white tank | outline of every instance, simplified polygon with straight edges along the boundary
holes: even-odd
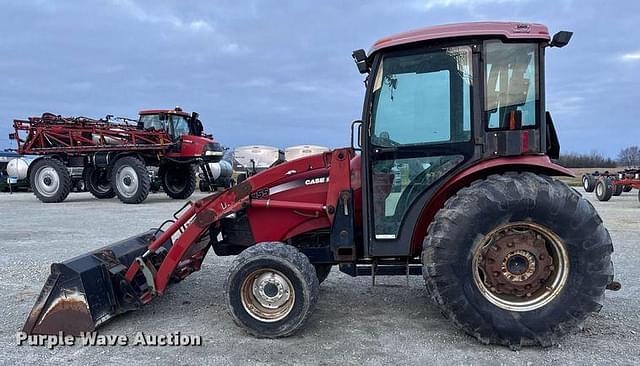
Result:
[[[243,146],[235,148],[234,153],[234,163],[243,168],[253,168],[251,161],[252,159],[255,163],[255,168],[262,169],[270,167],[279,161],[283,160],[283,153],[279,148],[270,146],[260,145],[254,145],[252,146]]]
[[[21,157],[19,158],[15,158],[9,161],[6,168],[7,173],[9,177],[14,177],[19,180],[26,179],[27,177],[28,168],[31,163],[34,159],[30,158]]]
[[[314,155],[329,151],[330,149],[327,147],[315,145],[298,145],[296,146],[292,146],[285,149],[285,160],[288,161],[311,155]]]

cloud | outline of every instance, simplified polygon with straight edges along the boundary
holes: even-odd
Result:
[[[420,1],[415,3],[415,7],[419,9],[427,11],[436,8],[462,7],[467,8],[472,8],[476,6],[483,5],[493,4],[516,3],[521,3],[529,0],[426,0],[424,1]]]
[[[177,30],[184,30],[199,33],[208,33],[214,30],[213,26],[208,22],[206,20],[198,19],[188,21],[171,14],[155,14],[150,12],[146,9],[144,9],[132,0],[112,0],[113,4],[119,7],[127,13],[131,17],[141,22],[156,24],[168,24],[172,26]]]
[[[622,61],[629,62],[640,61],[640,51],[636,51],[634,52],[626,53],[621,55],[620,58]]]

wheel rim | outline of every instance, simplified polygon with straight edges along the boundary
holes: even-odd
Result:
[[[139,183],[138,176],[133,168],[129,166],[124,166],[119,169],[116,175],[116,178],[118,190],[124,197],[130,198],[134,196],[137,192]]]
[[[244,309],[254,318],[263,322],[275,322],[284,318],[291,312],[295,299],[295,292],[292,284],[287,277],[277,270],[271,269],[261,269],[255,271],[248,276],[244,281],[241,288],[241,299]]]
[[[599,181],[596,187],[596,193],[598,196],[602,196],[603,194],[604,188],[604,184],[600,182]]]
[[[588,183],[588,179],[587,177],[583,177],[583,186],[585,190],[587,189],[589,185]]]
[[[57,192],[60,186],[60,178],[57,171],[51,167],[44,167],[39,169],[36,175],[36,184],[38,192],[44,196],[49,197],[54,196]]]
[[[541,308],[557,297],[565,286],[569,271],[569,257],[565,246],[561,239],[549,229],[537,224],[526,222],[517,222],[501,226],[488,234],[475,251],[473,259],[473,271],[474,281],[481,294],[491,303],[505,310],[524,312]]]

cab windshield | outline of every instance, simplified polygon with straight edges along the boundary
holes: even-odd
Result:
[[[471,64],[471,48],[465,47],[444,48],[427,51],[403,51],[386,55],[382,59],[375,77],[373,89],[373,100],[371,122],[372,126],[371,141],[375,146],[395,146],[440,143],[461,142],[470,140],[471,92],[472,85]]]
[[[166,130],[173,138],[177,138],[183,135],[187,135],[190,133],[188,117],[172,114],[166,114],[162,115],[159,114],[140,115],[139,125],[146,130]]]

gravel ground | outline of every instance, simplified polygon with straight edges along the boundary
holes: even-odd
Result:
[[[616,278],[624,285],[620,292],[608,292],[604,308],[600,313],[589,318],[582,331],[564,338],[559,346],[545,349],[531,347],[514,352],[504,347],[482,345],[454,328],[429,302],[420,277],[411,278],[408,287],[404,278],[379,277],[377,286],[372,289],[369,277],[351,278],[334,270],[321,288],[317,309],[306,328],[290,338],[275,340],[256,339],[247,335],[233,323],[226,311],[222,294],[229,258],[208,256],[202,270],[170,288],[168,293],[140,311],[123,315],[101,328],[101,334],[133,336],[138,330],[156,336],[179,331],[183,334],[202,336],[203,345],[198,347],[155,347],[127,346],[105,347],[64,346],[49,350],[43,347],[16,346],[16,336],[48,275],[50,263],[63,260],[146,230],[162,221],[183,204],[160,194],[153,195],[142,205],[122,205],[115,199],[99,201],[86,194],[72,194],[63,204],[42,204],[31,194],[0,194],[0,288],[2,292],[0,323],[0,364],[196,364],[418,364],[606,364],[640,364],[640,301],[638,239],[640,232],[640,207],[635,190],[603,203],[596,201],[592,194],[586,194],[601,214],[613,238],[615,249]]]

